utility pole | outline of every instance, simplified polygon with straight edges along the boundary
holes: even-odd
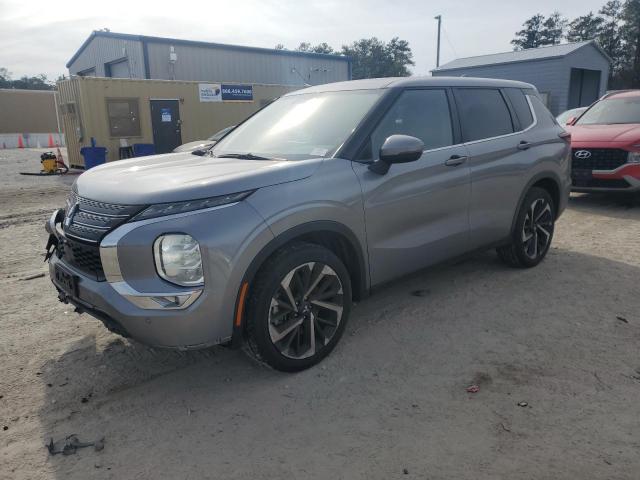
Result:
[[[434,17],[434,19],[438,20],[438,24],[437,43],[437,53],[436,64],[436,68],[438,68],[440,64],[440,52],[441,32],[441,28],[442,16],[438,15]]]

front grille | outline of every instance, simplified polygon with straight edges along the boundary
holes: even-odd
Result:
[[[111,204],[88,199],[73,193],[68,198],[62,225],[66,238],[58,245],[58,256],[66,262],[96,280],[101,281],[105,279],[100,257],[99,244],[103,237],[115,228],[129,220],[145,207],[137,205],[131,205]]]
[[[64,260],[68,264],[76,268],[97,281],[102,281],[105,279],[100,257],[99,248],[97,245],[90,245],[68,238],[67,238],[58,244],[58,256]]]
[[[63,230],[69,236],[94,244],[99,244],[100,240],[110,231],[131,218],[140,211],[142,207],[137,205],[130,205],[110,204],[96,201],[85,198],[72,193],[67,201],[66,215],[63,221]]]
[[[572,168],[583,170],[614,170],[627,162],[628,154],[627,150],[618,149],[596,148],[586,148],[584,149],[576,148],[572,150]],[[589,152],[591,155],[587,158],[576,158],[576,152]]]

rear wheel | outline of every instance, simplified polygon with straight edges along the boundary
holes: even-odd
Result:
[[[510,266],[524,268],[534,267],[542,261],[548,252],[553,237],[555,220],[555,206],[550,194],[544,189],[534,186],[527,194],[520,208],[513,233],[511,244],[497,249],[498,257]]]
[[[309,367],[319,362],[335,347],[343,332],[350,313],[351,299],[351,286],[348,272],[339,258],[326,248],[314,244],[298,243],[284,248],[272,256],[260,270],[254,283],[247,313],[248,344],[253,355],[276,369],[284,371],[298,371]]]

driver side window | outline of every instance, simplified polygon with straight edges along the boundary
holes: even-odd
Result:
[[[396,134],[408,135],[418,138],[423,141],[426,150],[453,145],[453,137],[451,117],[446,91],[438,89],[430,89],[428,90],[408,90],[403,92],[390,109],[384,116],[371,135],[369,143],[363,155],[363,160],[368,159],[373,160],[378,158],[380,148],[388,136]]]

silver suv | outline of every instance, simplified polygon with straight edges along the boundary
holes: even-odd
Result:
[[[443,77],[364,80],[316,86],[288,94],[249,118],[202,156],[184,152],[120,161],[91,169],[79,177],[65,208],[54,212],[48,223],[50,274],[61,299],[100,319],[110,330],[154,346],[193,349],[224,343],[247,346],[256,357],[279,370],[296,371],[317,363],[333,349],[343,333],[354,301],[365,298],[372,288],[413,271],[477,249],[496,247],[499,257],[512,267],[535,267],[545,256],[552,240],[555,221],[566,206],[570,188],[569,137],[544,106],[532,85],[509,81]]]

